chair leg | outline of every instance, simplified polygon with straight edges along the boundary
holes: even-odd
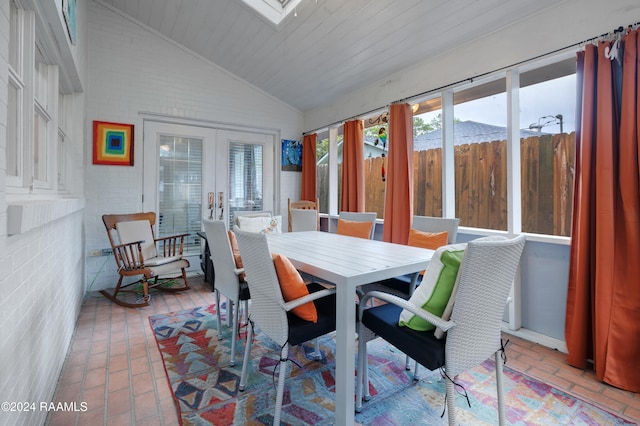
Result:
[[[227,297],[226,300],[227,298],[226,316],[227,326],[230,327],[232,326],[232,322],[234,306],[234,302]]]
[[[419,374],[419,370],[420,364],[417,363],[417,361],[414,361],[414,374],[413,372],[414,377],[414,381],[419,381],[420,379]]]
[[[500,426],[506,425],[506,419],[504,401],[503,364],[503,360],[499,350],[494,354],[495,360],[497,392],[498,409],[499,423]]]
[[[247,377],[249,365],[251,361],[250,360],[250,355],[252,342],[253,332],[253,327],[250,322],[248,325],[247,340],[245,344],[245,350],[243,359],[243,363],[240,382],[239,387],[239,391],[244,391],[246,386]]]
[[[230,313],[232,317],[231,334],[232,332],[231,341],[230,367],[235,365],[236,334],[238,330],[240,307],[240,303],[236,303],[232,308]]]
[[[274,414],[274,418],[273,425],[280,425],[281,411],[284,393],[284,388],[287,368],[289,360],[286,361],[280,361],[280,370],[278,380],[276,399],[276,404]],[[282,360],[288,359],[289,344],[285,344],[281,351],[280,358]]]
[[[218,290],[215,290],[216,307],[217,327],[218,336],[218,340],[222,340],[221,323],[221,317],[220,310],[221,312],[220,298],[220,294]]]
[[[454,378],[445,378],[446,388],[446,393],[448,417],[448,422],[449,426],[457,426],[456,419],[456,414],[455,410],[456,402],[456,397],[455,386],[452,380]]]
[[[319,347],[319,338],[315,338],[314,341],[314,352],[313,357],[315,360],[319,360],[322,358],[321,355]]]

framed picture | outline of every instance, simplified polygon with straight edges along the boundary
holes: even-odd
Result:
[[[282,140],[282,165],[281,167],[283,171],[302,171],[302,144],[300,141],[288,140]]]
[[[70,40],[72,44],[76,44],[76,0],[62,0],[62,10]]]
[[[107,165],[134,166],[134,125],[99,121],[93,121],[93,164]]]

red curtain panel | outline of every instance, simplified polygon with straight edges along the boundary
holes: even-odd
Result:
[[[346,121],[343,127],[343,156],[341,186],[342,187],[341,198],[341,210],[347,212],[364,212],[365,207],[364,156],[364,125],[362,120]]]
[[[581,104],[576,143],[576,176],[565,331],[569,364],[584,369],[592,358],[597,378],[617,387],[635,392],[640,392],[640,285],[640,160],[638,152],[640,113],[638,106],[638,31],[629,31],[619,42],[601,42],[596,46],[589,44],[578,55],[578,76]]]
[[[413,116],[409,104],[392,104],[390,108],[388,166],[385,196],[384,226],[383,241],[405,244],[408,242],[408,235],[411,227],[413,208]]]
[[[317,199],[316,178],[317,174],[316,169],[316,149],[317,133],[303,136],[302,149],[302,160],[301,193],[300,200],[314,201]]]

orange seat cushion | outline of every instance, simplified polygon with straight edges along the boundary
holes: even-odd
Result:
[[[441,232],[437,233],[432,233],[418,230],[411,228],[409,234],[408,245],[411,246],[435,250],[440,247],[448,244],[448,232],[446,231]],[[422,271],[421,274],[423,276],[425,271]]]
[[[367,239],[371,239],[371,231],[373,226],[373,222],[367,222],[353,221],[342,219],[338,219],[337,231],[335,232],[338,234],[355,237]]]
[[[447,245],[448,241],[448,232],[446,231],[435,233],[426,232],[417,230],[412,228],[409,232],[408,246],[411,246],[435,250],[443,245]]]
[[[283,299],[288,302],[310,294],[307,287],[299,273],[287,257],[273,252],[272,256],[277,276],[279,281]],[[312,301],[292,309],[292,313],[305,320],[316,323],[318,320],[318,314],[314,302]]]

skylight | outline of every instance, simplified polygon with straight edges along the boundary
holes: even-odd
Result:
[[[287,15],[294,11],[296,7],[302,0],[241,0],[247,5],[270,22],[277,26],[281,23]]]

